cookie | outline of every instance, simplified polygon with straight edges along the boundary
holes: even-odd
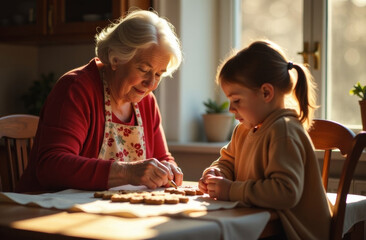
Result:
[[[166,196],[164,199],[164,203],[167,204],[178,204],[179,202],[179,198],[174,196]]]
[[[173,189],[175,190],[171,191],[171,193],[181,195],[185,195],[185,190],[181,189]]]
[[[196,195],[204,195],[204,194],[201,190],[197,189],[196,190]]]
[[[132,195],[130,198],[130,203],[135,204],[140,203],[144,203],[145,199],[143,196],[136,195]]]
[[[104,194],[104,191],[98,191],[100,192],[95,192],[94,194],[94,198],[102,198]]]
[[[111,199],[111,197],[115,194],[119,192],[117,191],[104,191],[103,194],[102,198],[103,200],[107,200]]]
[[[196,194],[196,190],[194,189],[184,189],[185,195],[191,196],[195,196]]]
[[[170,187],[169,188],[165,188],[164,192],[167,193],[171,193],[175,190],[177,189]]]
[[[169,193],[163,192],[153,192],[152,191],[151,196],[163,196],[161,197],[169,196]]]
[[[146,204],[153,205],[159,205],[163,204],[165,200],[164,201],[164,197],[158,196],[149,196],[151,197],[146,197],[144,201]]]
[[[189,198],[185,196],[180,196],[179,198],[179,202],[182,203],[187,203],[189,200]]]
[[[130,195],[126,194],[114,194],[113,196],[112,194],[111,201],[114,202],[129,202],[131,197]]]

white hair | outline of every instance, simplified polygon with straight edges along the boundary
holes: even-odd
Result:
[[[95,36],[96,43],[95,52],[97,57],[106,65],[112,64],[113,59],[118,59],[121,63],[125,63],[131,60],[136,54],[139,49],[145,49],[154,44],[161,46],[168,51],[171,57],[166,71],[163,75],[170,75],[176,70],[177,70],[182,61],[182,53],[180,41],[176,35],[173,25],[166,20],[158,16],[155,12],[143,10],[137,10],[130,13],[124,18],[119,19],[105,28]]]

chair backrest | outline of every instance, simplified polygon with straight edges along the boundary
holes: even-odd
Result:
[[[320,150],[324,150],[323,164],[322,171],[322,181],[325,189],[327,189],[328,185],[329,172],[331,156],[332,150],[338,149],[345,157],[352,149],[352,141],[355,136],[354,132],[345,126],[336,122],[328,120],[315,119],[311,128],[309,131],[310,136],[314,145],[315,149]]]
[[[36,134],[37,126],[38,128],[39,117],[37,116],[22,114],[16,114],[12,115],[4,116],[0,118],[0,138],[5,139],[5,149],[6,155],[5,159],[1,159],[0,166],[2,166],[3,171],[0,172],[1,173],[2,191],[14,191],[15,187],[28,163],[28,159],[30,151],[33,145],[33,140]]]
[[[366,132],[361,132],[360,134],[356,135],[348,128],[340,124],[333,121],[315,119],[312,128],[308,131],[316,150],[325,150],[322,174],[323,184],[326,190],[327,189],[327,185],[329,169],[331,157],[331,151],[335,149],[339,149],[341,153],[346,157],[343,165],[338,187],[337,192],[337,196],[335,204],[333,207],[333,213],[330,232],[330,239],[342,239],[343,228],[346,204],[347,196],[357,163],[366,144]]]

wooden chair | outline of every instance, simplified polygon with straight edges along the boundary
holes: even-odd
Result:
[[[323,184],[326,190],[327,188],[329,170],[332,150],[337,149],[345,156],[345,162],[344,162],[339,181],[336,199],[333,209],[333,214],[331,222],[330,239],[342,239],[347,197],[356,166],[363,150],[366,145],[366,132],[362,132],[356,136],[351,130],[344,126],[333,121],[315,119],[312,128],[308,131],[314,145],[315,149],[325,150],[322,173]],[[361,230],[359,234],[363,234],[363,226]],[[358,224],[363,224],[362,222]]]
[[[5,139],[5,156],[2,156],[0,164],[2,171],[0,172],[3,191],[14,191],[15,187],[28,163],[28,157],[33,144],[33,139],[35,136],[39,120],[38,116],[18,114],[11,115],[0,117],[0,138]]]
[[[342,155],[346,156],[352,149],[352,142],[355,136],[354,132],[342,125],[334,121],[315,119],[312,128],[308,131],[314,145],[315,149],[324,150],[323,166],[322,171],[322,181],[325,189],[327,189],[328,185],[329,172],[331,156],[332,150],[338,149]]]

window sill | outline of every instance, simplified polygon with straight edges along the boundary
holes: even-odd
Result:
[[[174,152],[186,153],[211,154],[211,153],[215,154],[219,154],[221,148],[230,142],[186,142],[182,143],[176,142],[168,142],[169,151]],[[332,159],[335,160],[344,160],[344,158],[342,154],[338,150],[334,150],[333,152],[332,150]],[[319,159],[323,158],[323,156],[324,152],[320,150],[316,150],[316,155]],[[360,161],[365,161],[366,163],[366,153],[365,150],[361,156]]]
[[[168,142],[169,151],[173,152],[177,152],[198,153],[202,154],[207,153],[219,153],[221,148],[227,144],[229,142],[186,142],[182,143],[176,142]]]

